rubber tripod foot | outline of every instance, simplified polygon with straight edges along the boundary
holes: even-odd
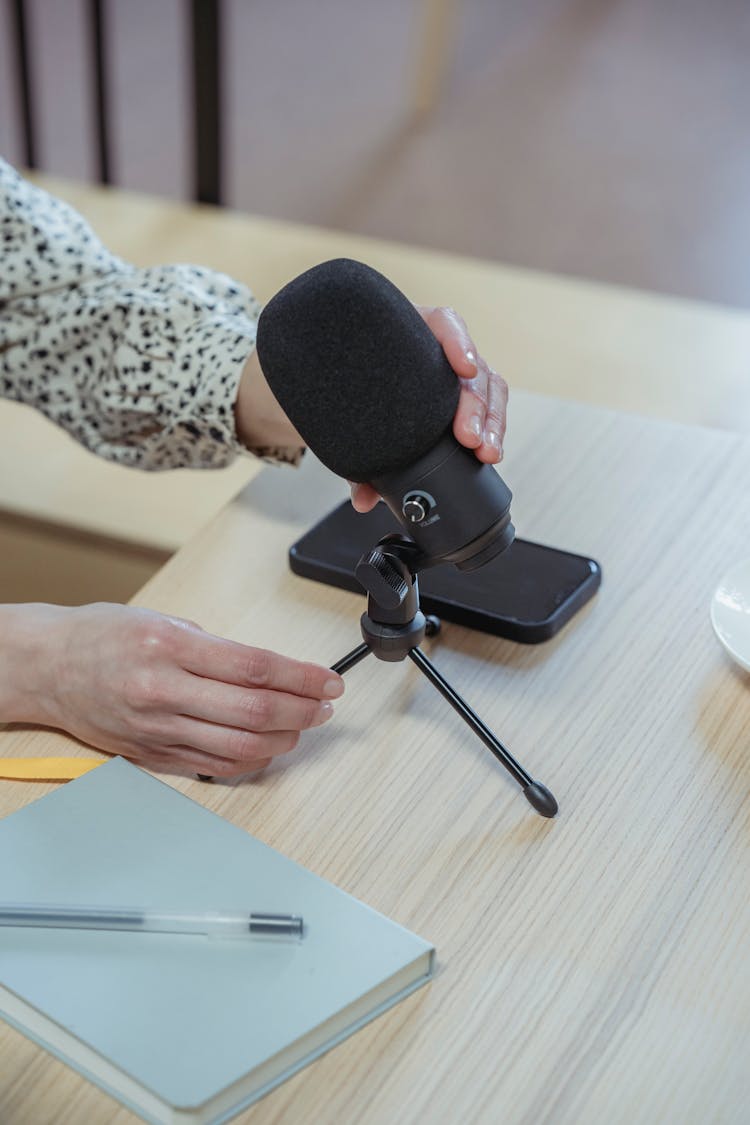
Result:
[[[544,817],[551,818],[555,816],[558,811],[558,805],[556,800],[552,794],[545,786],[535,781],[524,788],[523,792],[529,802],[534,809]]]

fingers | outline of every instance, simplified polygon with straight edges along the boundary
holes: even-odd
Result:
[[[255,648],[198,631],[184,629],[178,661],[185,670],[207,679],[248,688],[260,688],[316,700],[338,698],[344,691],[344,680],[331,670],[316,664],[297,661],[268,650]]]
[[[502,460],[507,411],[508,389],[506,382],[479,354],[462,317],[451,308],[416,307],[440,343],[454,371],[462,381],[460,397],[453,428],[456,439],[465,446],[475,451],[478,458],[486,463],[496,463]],[[362,500],[358,497],[357,510],[369,510],[358,506]],[[369,495],[365,499],[369,504]]]
[[[246,689],[193,676],[181,703],[176,701],[176,709],[186,716],[243,730],[257,732],[280,731],[299,731],[321,725],[333,715],[333,703],[275,690],[261,689]]]
[[[472,378],[477,372],[477,350],[463,318],[452,308],[416,306],[418,310],[429,327],[442,346],[447,358],[456,374],[464,378]]]
[[[506,429],[508,390],[505,380],[480,360],[480,369],[475,379],[462,381],[461,391],[453,428],[456,439],[469,448],[473,449],[480,460],[489,463],[498,463],[503,457],[503,441]]]
[[[172,766],[205,776],[235,776],[262,769],[275,757],[288,753],[296,748],[300,738],[300,730],[256,732],[204,721],[186,716],[172,715],[161,719],[158,724],[159,732],[151,731],[140,738],[131,739],[116,747],[111,747],[112,751],[154,768]]]
[[[479,356],[474,342],[462,317],[452,308],[424,306],[415,306],[427,325],[441,345],[452,368],[462,383],[453,429],[456,439],[467,448],[474,450],[480,460],[487,463],[498,463],[502,458],[506,422],[508,391],[507,383]],[[369,484],[350,482],[352,504],[356,511],[365,513],[373,509],[379,500],[377,491]]]
[[[270,765],[272,760],[270,757],[266,759],[262,759],[253,763],[252,768],[246,772],[258,773],[265,769],[266,767]]]
[[[270,764],[271,758],[256,759],[251,762],[242,762],[202,752],[193,747],[175,745],[161,751],[151,751],[135,750],[131,752],[124,751],[124,756],[137,763],[160,772],[173,772],[177,769],[194,774],[201,780],[212,780],[217,777],[234,777],[251,774],[258,774]]]
[[[367,512],[376,506],[380,498],[376,490],[369,484],[354,482],[349,482],[351,490],[351,502],[356,511],[363,513]]]
[[[260,733],[223,726],[185,717],[172,725],[173,743],[160,748],[161,753],[167,750],[173,753],[180,749],[181,760],[190,755],[190,765],[197,772],[227,776],[259,768],[261,764],[295,749],[300,739],[300,731],[275,731]]]
[[[180,752],[181,761],[187,761],[195,771],[216,776],[232,776],[258,770],[271,758],[291,751],[297,745],[301,731],[321,725],[332,717],[333,705],[329,697],[338,697],[344,687],[341,677],[318,665],[291,660],[278,654],[229,641],[205,633],[184,631],[187,641],[181,660],[183,671],[178,680],[164,685],[170,696],[171,715],[161,737],[162,745]],[[196,762],[195,753],[211,755],[214,763]]]
[[[208,776],[229,776],[258,770],[274,756],[289,752],[298,742],[301,731],[323,724],[332,714],[331,700],[343,694],[343,678],[320,665],[297,661],[206,633],[193,623],[148,610],[103,604],[66,609],[51,642],[50,653],[65,652],[65,659],[50,658],[51,665],[64,668],[48,716],[60,727],[91,745],[154,767],[184,768]]]

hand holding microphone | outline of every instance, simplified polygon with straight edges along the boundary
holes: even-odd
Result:
[[[453,431],[457,440],[483,462],[496,463],[502,459],[502,445],[505,432],[508,389],[505,380],[490,367],[480,355],[462,317],[450,307],[414,306],[440,345],[449,364],[460,381],[460,392],[453,422]],[[235,411],[238,436],[248,447],[277,446],[294,451],[303,445],[304,441],[280,406],[269,387],[256,350],[247,362],[239,388]],[[368,483],[352,482],[352,505],[360,512],[371,510],[381,497]],[[310,369],[309,376],[312,382],[316,374]]]
[[[502,461],[508,397],[507,383],[480,355],[462,317],[452,308],[416,305],[417,310],[440,344],[451,367],[460,380],[460,394],[453,425],[454,436],[465,447],[474,451],[479,460],[492,464]],[[371,485],[352,483],[352,504],[358,512],[370,511],[381,498]]]
[[[340,258],[314,267],[287,284],[262,310],[257,329],[257,351],[268,385],[285,413],[320,461],[337,475],[372,488],[383,497],[420,552],[419,568],[449,561],[464,570],[479,567],[510,546],[514,533],[509,514],[511,493],[499,476],[455,438],[453,431],[461,398],[460,383],[440,344],[414,306],[387,278],[363,263]]]

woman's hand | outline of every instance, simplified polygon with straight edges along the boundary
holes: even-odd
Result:
[[[485,463],[498,463],[502,458],[502,445],[505,432],[508,388],[504,379],[494,371],[479,354],[462,317],[451,308],[415,306],[441,345],[454,371],[461,381],[461,389],[453,426],[456,439],[474,452]],[[303,442],[275,399],[263,375],[256,351],[248,359],[240,384],[235,410],[238,437],[250,448],[278,446],[291,448],[302,447]],[[351,484],[352,504],[358,511],[365,512],[374,507],[380,497],[369,484]]]
[[[1,657],[13,671],[13,682],[0,697],[0,721],[30,721],[60,728],[91,745],[156,769],[180,768],[215,776],[231,776],[254,771],[297,746],[301,731],[320,725],[332,716],[332,700],[343,694],[343,679],[328,669],[217,637],[190,622],[138,608],[103,603],[72,608],[43,605],[3,606],[0,619],[11,628],[5,633]]]
[[[485,463],[499,463],[503,454],[502,446],[505,433],[508,390],[506,382],[479,355],[465,323],[458,313],[449,308],[416,306],[426,323],[440,343],[451,366],[461,381],[460,397],[453,425],[454,435],[461,444],[475,451],[478,458]],[[357,511],[366,512],[373,508],[379,500],[378,492],[369,485],[356,483],[351,485],[353,505]]]

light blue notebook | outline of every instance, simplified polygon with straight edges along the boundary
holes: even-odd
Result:
[[[301,941],[226,939],[170,934],[0,927],[0,1015],[151,1122],[223,1122],[430,978],[434,951],[431,945],[126,761],[114,759],[0,822],[0,900],[201,911],[232,908],[303,915],[307,932]]]

